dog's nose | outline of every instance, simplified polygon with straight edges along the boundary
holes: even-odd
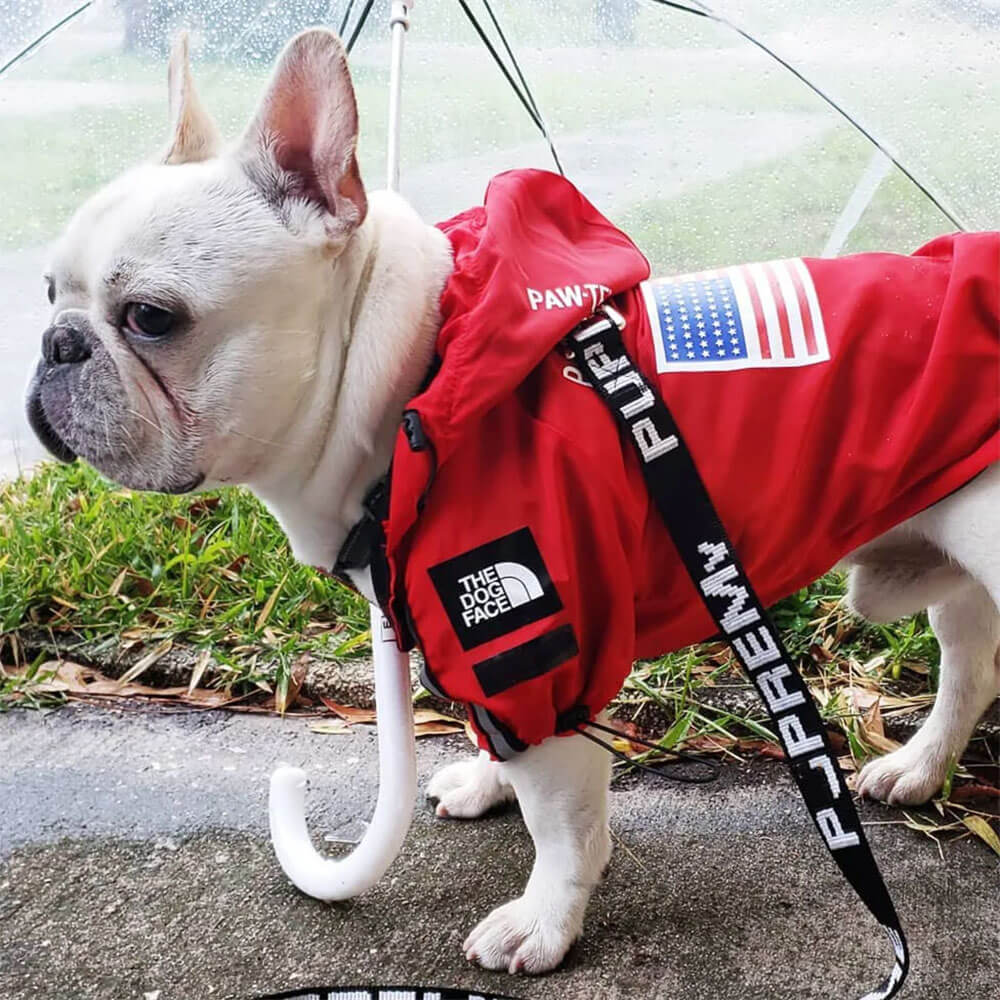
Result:
[[[76,364],[87,360],[92,354],[83,333],[72,326],[56,325],[48,328],[43,335],[42,342],[42,353],[45,360],[49,365]]]

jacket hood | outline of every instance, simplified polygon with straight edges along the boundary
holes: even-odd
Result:
[[[488,186],[483,204],[437,225],[451,241],[455,266],[440,300],[442,323],[436,345],[440,367],[429,387],[411,401],[408,408],[416,410],[441,462],[468,427],[509,395],[575,325],[589,316],[605,300],[636,285],[650,275],[649,263],[631,240],[604,217],[564,177],[542,170],[515,170],[496,176]]]

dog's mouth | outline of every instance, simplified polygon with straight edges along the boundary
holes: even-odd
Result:
[[[62,462],[70,463],[76,460],[77,455],[55,431],[46,414],[41,399],[40,390],[36,382],[30,390],[27,401],[27,417],[30,425],[43,446],[55,457]]]
[[[200,473],[178,486],[169,485],[163,488],[161,492],[178,495],[184,494],[192,492],[202,485],[205,479],[205,475]]]
[[[26,411],[28,422],[39,440],[48,451],[61,462],[72,463],[79,457],[78,453],[64,440],[54,427],[43,405],[40,382],[36,379],[30,386],[26,400]],[[205,475],[200,472],[176,482],[158,483],[145,480],[128,482],[129,476],[123,474],[123,470],[105,468],[103,462],[87,457],[89,461],[111,478],[133,488],[177,495],[190,493],[198,489],[205,482]]]

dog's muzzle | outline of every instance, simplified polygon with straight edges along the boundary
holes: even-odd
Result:
[[[26,400],[27,420],[44,447],[58,459],[64,462],[72,462],[77,458],[76,454],[55,430],[45,410],[42,395],[42,386],[70,366],[82,364],[91,357],[91,349],[84,332],[72,324],[60,323],[49,327],[42,336],[42,356],[28,389]]]
[[[41,394],[42,381],[47,367],[43,360],[39,365],[29,386],[26,398],[26,413],[29,424],[43,446],[55,457],[63,462],[70,463],[76,459],[76,454],[55,431],[46,415]]]

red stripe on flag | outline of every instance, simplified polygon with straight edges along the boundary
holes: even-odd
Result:
[[[773,269],[773,265],[767,264],[762,267],[768,281],[778,317],[784,356],[786,359],[794,357],[794,350],[791,337],[790,322],[784,296]]]
[[[818,354],[818,349],[809,304],[798,268],[791,265],[786,268],[795,290],[803,326],[807,355],[812,356]]]
[[[771,358],[770,344],[767,335],[766,322],[757,289],[752,275],[747,268],[741,268],[744,279],[744,283],[748,291],[754,314],[754,320],[762,358],[767,359]]]

